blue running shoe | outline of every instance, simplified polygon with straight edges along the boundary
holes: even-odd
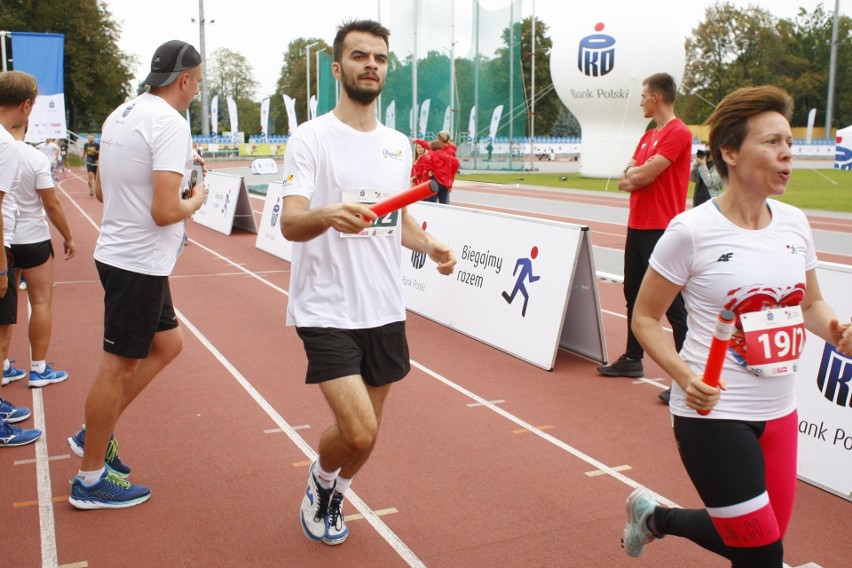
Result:
[[[638,557],[643,554],[645,546],[656,539],[647,526],[647,519],[660,504],[642,487],[638,487],[631,492],[626,501],[625,507],[628,519],[623,530],[621,546],[630,557]]]
[[[125,508],[134,506],[142,503],[149,499],[151,494],[150,488],[134,484],[105,470],[98,482],[90,487],[84,486],[80,478],[76,477],[71,479],[72,489],[68,500],[75,508],[82,509]]]
[[[105,464],[107,469],[111,472],[120,477],[125,478],[129,477],[132,468],[122,462],[118,455],[118,444],[113,435],[111,435],[105,457]],[[86,433],[85,426],[72,436],[67,439],[68,444],[75,455],[82,459],[84,454],[85,438]]]
[[[52,384],[62,382],[68,379],[69,375],[66,371],[56,370],[52,369],[52,364],[46,364],[44,372],[40,373],[33,371],[30,372],[28,387],[39,388]]]
[[[31,413],[29,409],[24,407],[17,407],[12,404],[11,403],[0,398],[0,419],[10,423],[16,423],[25,420],[30,417]]]
[[[342,513],[342,505],[344,497],[341,493],[334,491],[329,503],[328,510],[325,517],[325,533],[323,537],[323,542],[329,545],[335,545],[343,543],[348,536],[349,532]]]
[[[19,380],[25,378],[27,373],[23,370],[15,367],[11,365],[15,360],[10,361],[10,368],[3,371],[2,381],[2,385],[6,385],[11,382]]]
[[[41,436],[42,432],[37,429],[23,429],[8,423],[7,421],[0,419],[0,447],[13,446],[20,446],[32,443],[36,441]]]

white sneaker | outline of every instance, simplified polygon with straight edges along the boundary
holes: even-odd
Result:
[[[335,545],[340,544],[345,541],[349,533],[342,511],[342,505],[344,497],[341,493],[334,491],[329,503],[327,512],[325,516],[325,534],[323,538],[323,542],[330,545]]]
[[[333,489],[323,489],[318,483],[313,473],[317,463],[315,461],[310,468],[306,491],[301,504],[300,516],[302,529],[308,538],[316,541],[323,540],[326,534],[326,515]]]

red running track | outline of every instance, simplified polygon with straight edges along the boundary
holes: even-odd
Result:
[[[305,357],[295,331],[283,325],[290,265],[254,248],[255,234],[237,233],[227,237],[199,226],[189,226],[191,240],[170,282],[185,338],[185,351],[124,414],[117,430],[122,458],[132,466],[134,481],[152,486],[153,497],[141,506],[125,510],[75,511],[67,502],[70,480],[80,465],[64,441],[83,421],[83,405],[101,353],[102,293],[91,258],[101,209],[78,172],[60,183],[60,194],[80,251],[73,261],[57,260],[53,340],[48,359],[71,374],[69,381],[40,390],[28,390],[24,380],[2,388],[2,397],[34,409],[34,417],[21,426],[42,424],[46,434],[37,444],[0,450],[0,567],[312,566],[327,562],[349,567],[402,566],[466,567],[521,566],[727,566],[725,561],[675,536],[650,545],[642,559],[629,559],[619,547],[626,496],[637,483],[686,508],[701,505],[677,457],[666,408],[656,400],[658,381],[598,377],[591,362],[560,352],[553,372],[543,371],[418,316],[409,315],[408,331],[414,370],[390,392],[378,447],[353,485],[354,495],[343,508],[352,534],[337,548],[309,541],[302,533],[297,516],[309,464],[321,432],[333,419],[318,389],[303,384]],[[844,567],[848,561],[849,502],[802,483],[785,550],[789,566]],[[625,338],[624,306],[619,283],[600,283],[609,354],[617,356]],[[25,292],[9,356],[27,367]],[[663,376],[650,361],[645,369],[650,377]],[[610,224],[607,232],[624,231]]]

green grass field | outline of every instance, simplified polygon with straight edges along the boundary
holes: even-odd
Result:
[[[852,171],[844,171],[832,169],[799,169],[794,171],[786,193],[778,199],[803,209],[843,212],[852,212]],[[494,183],[535,185],[549,187],[579,189],[595,191],[606,191],[608,182],[608,191],[617,191],[617,180],[593,179],[580,177],[578,173],[566,174],[562,173],[512,172],[510,173],[482,173],[458,174],[457,179]],[[690,184],[690,201],[694,184]],[[568,179],[562,181],[562,176]]]

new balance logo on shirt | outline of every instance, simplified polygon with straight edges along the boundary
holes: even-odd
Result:
[[[717,260],[717,262],[726,262],[730,261],[733,256],[734,252],[728,252],[730,253],[725,253],[720,256]]]

